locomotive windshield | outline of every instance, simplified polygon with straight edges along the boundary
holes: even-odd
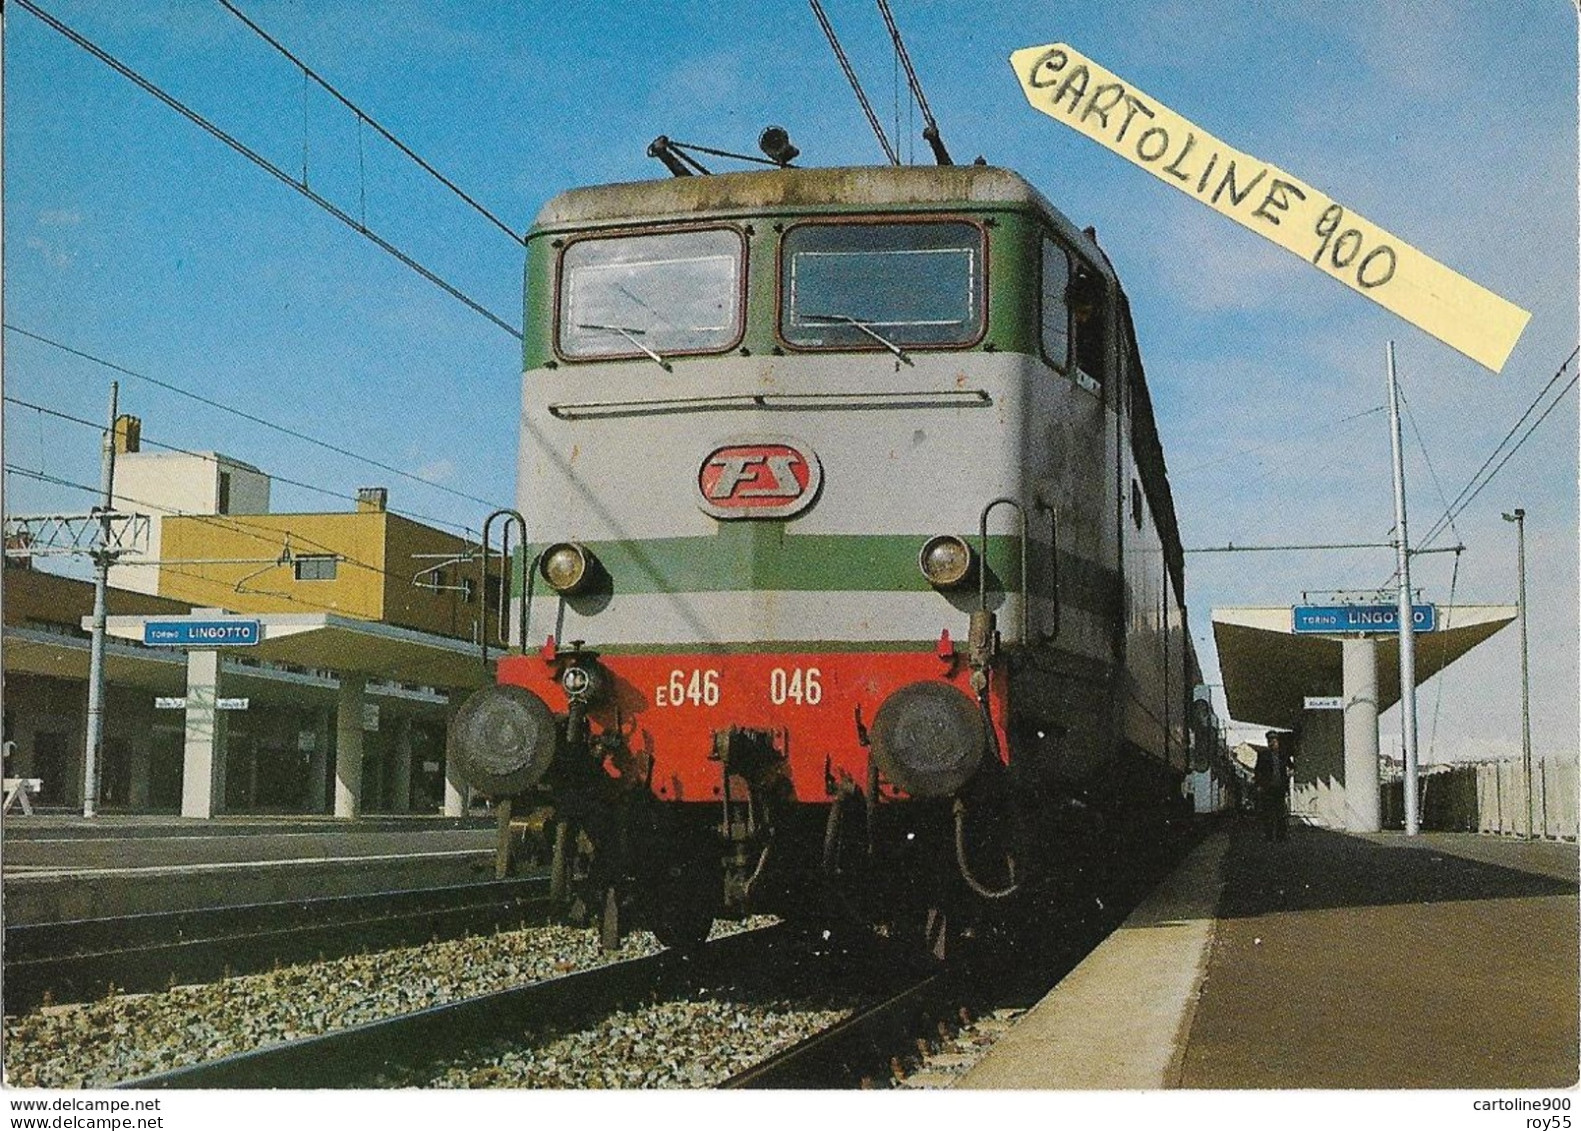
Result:
[[[781,262],[781,334],[792,345],[830,348],[968,344],[979,337],[982,323],[984,238],[981,228],[962,222],[801,224],[790,229],[784,237]]]
[[[728,349],[741,334],[741,269],[744,251],[741,235],[730,228],[577,239],[565,248],[560,267],[559,348],[568,357],[650,356],[661,361],[665,354]]]

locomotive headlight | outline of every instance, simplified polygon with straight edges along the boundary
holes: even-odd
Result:
[[[574,594],[582,590],[588,583],[592,575],[594,559],[592,554],[579,544],[572,542],[554,544],[544,552],[539,563],[539,570],[544,579],[557,592],[564,595]]]
[[[923,546],[919,555],[919,563],[922,573],[929,583],[938,588],[947,589],[961,585],[971,573],[974,561],[973,551],[963,539],[952,535],[939,535],[928,540]]]
[[[561,685],[569,699],[586,703],[592,702],[600,696],[605,686],[605,680],[603,670],[595,665],[571,664],[566,667],[560,677]]]
[[[881,771],[892,782],[916,797],[949,797],[958,791],[974,774],[987,749],[987,734],[981,712],[968,696],[947,683],[932,681],[909,684],[889,696],[878,710],[870,732],[873,754]]]

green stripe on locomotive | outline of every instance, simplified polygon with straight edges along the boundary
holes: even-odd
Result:
[[[918,566],[918,555],[927,535],[801,535],[790,532],[782,521],[722,522],[717,535],[584,543],[614,579],[615,588],[624,593],[682,593],[762,590],[793,591],[933,592]],[[1012,590],[1019,591],[1019,537],[990,534],[988,551],[990,568],[989,587],[997,593],[1009,580]],[[535,560],[547,543],[527,547],[528,560]],[[520,595],[520,574],[518,570],[514,595]],[[540,578],[534,590],[544,591]]]
[[[799,535],[780,522],[723,523],[717,535],[583,543],[611,575],[615,589],[624,594],[673,594],[746,591],[831,592],[895,592],[934,593],[918,567],[918,554],[926,538],[919,535]],[[1118,582],[1115,572],[1062,550],[1059,555],[1059,594],[1062,605],[1097,612],[1111,608]],[[988,536],[989,592],[1020,592],[1020,538],[1011,534]],[[1054,579],[1046,575],[1046,554],[1033,550],[1027,582],[1033,594],[1053,594]],[[512,596],[522,594],[522,560],[519,556],[513,578]],[[976,580],[952,592],[975,602]],[[533,563],[548,544],[526,546],[525,559]],[[543,597],[550,592],[541,579],[535,579],[534,594]],[[977,548],[976,535],[959,534]]]

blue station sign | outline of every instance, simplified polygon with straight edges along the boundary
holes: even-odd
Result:
[[[199,648],[258,645],[261,637],[259,620],[215,620],[177,619],[179,620],[144,621],[143,641],[145,645]]]
[[[1394,633],[1399,631],[1398,607],[1394,605],[1345,605],[1341,606],[1294,606],[1292,612],[1292,626],[1295,633],[1331,634],[1364,633]],[[1430,604],[1412,605],[1413,630],[1417,632],[1430,632],[1436,630],[1436,606]]]

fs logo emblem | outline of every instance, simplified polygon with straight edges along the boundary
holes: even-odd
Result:
[[[705,513],[720,519],[786,518],[799,513],[813,503],[821,484],[821,467],[814,451],[803,443],[783,437],[745,437],[717,447],[704,456],[697,474],[698,505]]]

